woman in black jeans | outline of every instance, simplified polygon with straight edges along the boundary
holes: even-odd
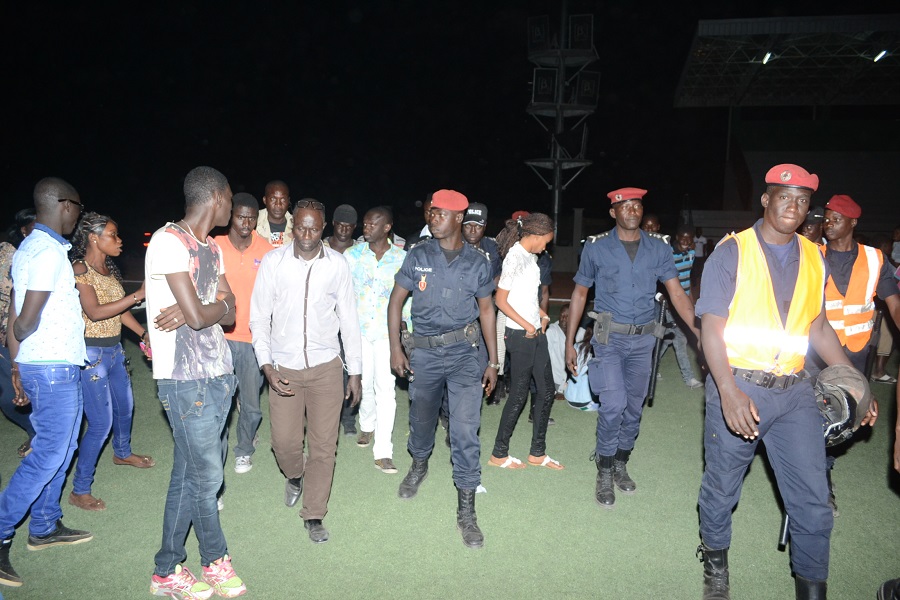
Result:
[[[540,276],[536,258],[553,238],[553,221],[545,214],[533,213],[508,222],[496,239],[504,262],[495,298],[497,306],[507,317],[505,336],[507,350],[510,355],[510,371],[511,387],[502,415],[493,451],[488,464],[499,467],[518,469],[527,466],[522,461],[509,455],[509,441],[527,399],[531,380],[535,380],[534,417],[531,447],[527,463],[559,470],[564,467],[546,454],[546,434],[554,389],[548,346],[544,333],[550,318],[539,307]]]

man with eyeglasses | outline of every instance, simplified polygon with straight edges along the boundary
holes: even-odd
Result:
[[[12,377],[16,406],[32,405],[31,421],[35,430],[31,453],[23,459],[0,498],[0,585],[19,587],[23,582],[11,565],[9,555],[15,528],[31,510],[27,548],[33,551],[55,546],[83,543],[92,540],[92,533],[67,528],[62,522],[62,512],[59,501],[66,474],[75,449],[80,428],[83,402],[80,381],[80,369],[86,362],[83,319],[73,271],[66,252],[72,247],[63,237],[73,231],[82,208],[78,193],[69,183],[57,178],[44,178],[35,185],[34,199],[37,216],[34,230],[20,245],[13,258],[12,273],[14,287],[8,323],[8,343],[12,362]]]
[[[275,247],[279,247],[288,242],[292,239],[293,222],[290,212],[290,192],[287,184],[280,180],[273,180],[266,185],[263,200],[265,208],[260,210],[256,229],[261,237]]]
[[[292,508],[303,494],[301,517],[312,542],[321,544],[329,540],[329,534],[322,521],[326,514],[332,484],[342,401],[350,397],[354,406],[361,400],[361,341],[353,282],[347,261],[342,254],[323,245],[324,206],[314,199],[298,201],[293,214],[293,243],[269,252],[262,260],[251,299],[250,325],[254,349],[271,391],[269,397],[272,447],[279,466],[286,477],[285,504]],[[342,340],[349,377],[345,395],[339,335]],[[304,437],[308,437],[308,456],[304,456]]]

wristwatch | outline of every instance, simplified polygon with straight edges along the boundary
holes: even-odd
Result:
[[[488,363],[488,367],[491,368],[493,368],[499,370],[499,369],[501,365],[498,363]]]

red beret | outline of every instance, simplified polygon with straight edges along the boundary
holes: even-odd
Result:
[[[765,184],[789,187],[798,187],[807,188],[816,191],[819,183],[819,179],[817,175],[811,174],[800,166],[793,164],[780,164],[771,168],[767,173],[765,179]]]
[[[469,204],[467,198],[462,194],[453,190],[442,189],[435,192],[432,196],[432,207],[455,211],[465,211]]]
[[[826,205],[825,208],[839,213],[847,218],[858,219],[862,213],[861,208],[849,195],[834,195]]]
[[[512,213],[511,218],[512,220],[516,220],[520,218],[526,217],[530,215],[530,211],[519,210],[521,211],[516,211]]]
[[[645,189],[630,187],[622,188],[612,191],[607,194],[608,198],[611,200],[611,204],[616,204],[616,203],[634,199],[642,199],[647,192]]]

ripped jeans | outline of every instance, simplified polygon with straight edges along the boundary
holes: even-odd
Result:
[[[112,447],[116,457],[124,459],[132,454],[130,443],[134,402],[130,377],[126,366],[123,348],[120,343],[110,347],[87,346],[88,365],[81,370],[81,382],[84,400],[84,414],[87,421],[87,427],[78,445],[78,456],[73,479],[73,493],[78,494],[90,493],[100,453],[112,429],[113,435]]]

